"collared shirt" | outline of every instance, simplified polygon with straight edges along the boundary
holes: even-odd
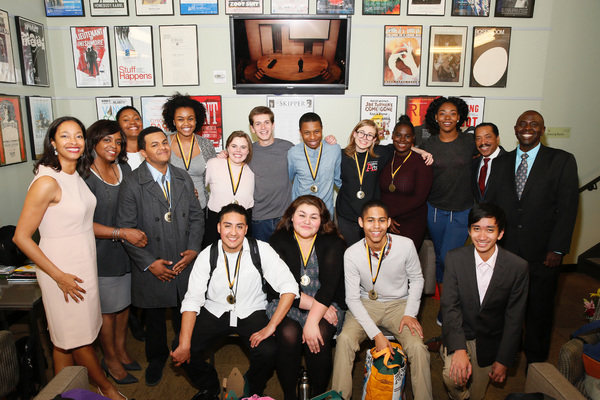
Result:
[[[474,249],[475,257],[476,273],[478,290],[479,294],[480,304],[482,304],[484,298],[490,283],[493,273],[497,259],[498,251],[497,245],[495,245],[494,253],[487,261],[483,261],[476,249]]]
[[[161,187],[162,189],[162,180],[163,174],[154,167],[149,163],[147,162],[146,164],[153,178],[153,180],[157,182]],[[167,182],[171,183],[171,175],[169,165],[167,165],[167,171],[165,175],[166,179]]]
[[[341,172],[341,149],[339,145],[330,145],[322,141],[323,147],[318,172],[315,180],[313,180],[310,169],[308,165],[304,151],[305,143],[300,143],[296,145],[288,151],[288,169],[289,179],[293,181],[292,192],[292,200],[302,195],[312,194],[322,199],[326,205],[333,219],[333,201],[334,185],[340,188],[342,184],[340,176]],[[319,154],[319,148],[313,149],[306,146],[307,153],[310,159],[314,171]],[[318,187],[317,193],[313,193],[310,189],[313,184]]]
[[[239,271],[233,287],[236,298],[236,304],[232,305],[227,302],[227,296],[231,294],[225,264],[221,240],[217,243],[218,249],[217,265],[211,276],[210,268],[210,246],[201,252],[194,263],[190,276],[187,293],[182,303],[181,312],[192,311],[198,314],[203,306],[212,314],[217,317],[221,317],[224,312],[234,311],[237,317],[242,319],[259,310],[265,310],[267,304],[266,295],[262,289],[262,278],[252,261],[250,250],[247,239],[244,239]],[[298,284],[287,266],[269,244],[261,241],[257,241],[264,278],[278,294],[293,293],[297,299],[299,297]],[[231,281],[233,281],[238,253],[228,255],[228,261]]]
[[[499,155],[500,151],[500,147],[498,147],[492,154],[487,157],[482,156],[479,165],[478,175],[477,177],[479,180],[479,176],[481,172],[481,168],[483,167],[485,158],[489,158],[488,165],[487,174],[485,179],[485,183],[487,186],[487,182],[491,173],[491,169],[493,160]]]
[[[516,150],[515,171],[515,175],[522,160],[521,157],[522,154],[527,153],[529,157],[527,159],[528,166],[527,173],[527,177],[529,176],[530,172],[541,146],[540,147],[540,142],[536,147],[532,149],[527,152],[523,152],[518,145]]]

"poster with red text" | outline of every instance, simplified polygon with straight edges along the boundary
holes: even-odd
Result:
[[[71,27],[72,48],[73,53],[76,83],[76,87],[112,87],[112,80],[107,27]]]
[[[391,133],[397,120],[396,116],[397,102],[397,96],[363,96],[361,98],[361,120],[368,119],[374,121],[378,128],[379,134],[380,144],[384,145],[387,144],[392,143],[391,137]]]
[[[218,150],[222,150],[224,145],[223,140],[222,113],[222,103],[220,95],[209,95],[205,96],[190,96],[204,105],[206,112],[205,121],[201,132],[201,136],[212,141],[214,146]]]
[[[467,131],[474,132],[475,127],[479,124],[483,122],[483,118],[485,101],[485,97],[481,97],[461,96],[460,98],[466,102],[468,106],[469,111],[467,119],[461,127],[462,131]]]
[[[424,140],[430,137],[430,133],[426,126],[425,119],[426,113],[429,106],[438,96],[406,96],[405,113],[410,119],[415,129],[415,145],[419,145]]]
[[[155,78],[153,57],[152,26],[114,26],[116,47],[117,67],[118,87],[151,86],[155,86]]]

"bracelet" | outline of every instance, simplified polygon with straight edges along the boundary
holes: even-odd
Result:
[[[120,228],[116,228],[116,226],[113,230],[112,235],[112,241],[115,242],[119,240],[119,234]]]

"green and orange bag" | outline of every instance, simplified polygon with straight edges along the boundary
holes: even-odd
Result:
[[[393,357],[388,348],[378,352],[373,348],[367,352],[365,363],[365,368],[363,388],[362,400],[397,400],[404,399],[404,393],[406,377],[406,356],[403,351],[401,345],[392,342],[391,344],[395,351]]]

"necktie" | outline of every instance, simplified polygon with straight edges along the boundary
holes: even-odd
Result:
[[[528,163],[527,161],[528,155],[529,154],[525,153],[520,156],[522,160],[517,169],[515,178],[517,194],[519,199],[521,198],[527,178]]]
[[[488,157],[483,158],[484,163],[482,167],[481,166],[478,182],[481,195],[483,196],[485,192],[486,183],[486,179],[488,170],[488,163],[491,159]]]

